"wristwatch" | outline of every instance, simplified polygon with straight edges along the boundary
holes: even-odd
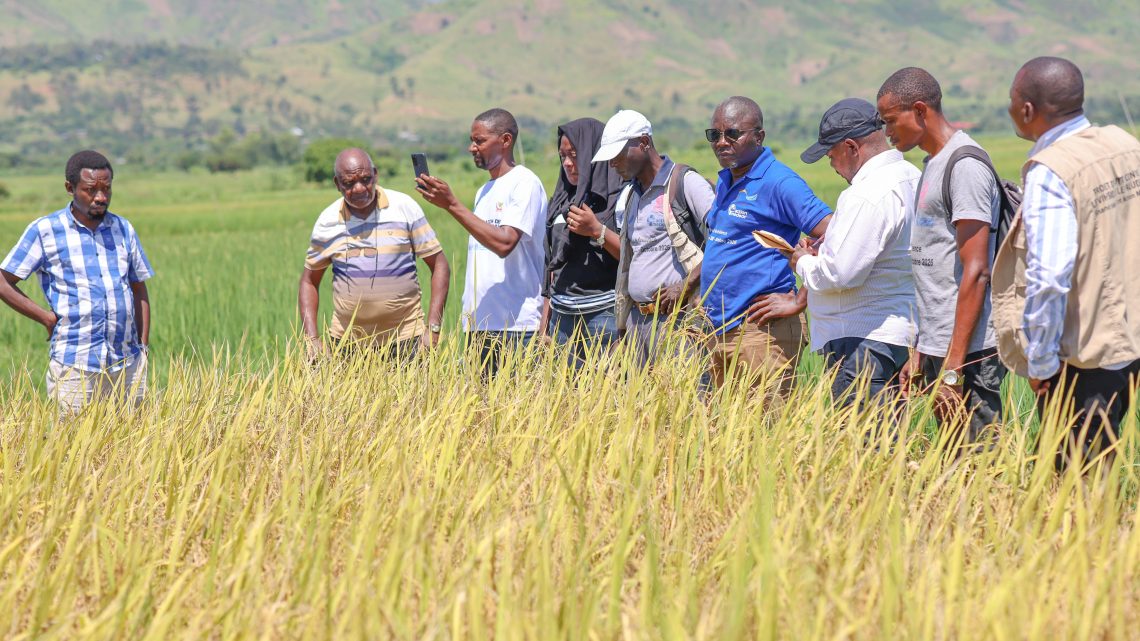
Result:
[[[953,369],[943,371],[940,377],[940,380],[943,385],[950,386],[958,386],[961,382],[961,377],[958,371]]]
[[[591,244],[597,247],[604,247],[606,231],[606,227],[603,225],[597,237],[590,239]]]

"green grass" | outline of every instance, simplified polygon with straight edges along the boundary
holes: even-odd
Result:
[[[228,175],[195,172],[154,174],[139,166],[118,166],[112,210],[128,218],[135,225],[157,275],[149,284],[153,314],[152,343],[155,354],[210,359],[216,350],[251,357],[279,357],[297,330],[296,289],[312,226],[320,211],[339,196],[334,188],[305,184],[293,169],[265,169]],[[61,176],[0,176],[13,193],[0,203],[0,250],[6,255],[28,223],[67,204]],[[4,307],[0,314],[0,376],[42,379],[48,349],[42,328]],[[457,332],[465,267],[466,233],[450,216],[419,200],[436,230],[453,270],[445,326]],[[802,174],[820,197],[833,206],[845,183],[823,161],[806,167],[797,160],[801,145],[777,145],[778,156]],[[487,175],[465,159],[433,166],[433,172],[451,183],[458,196],[468,205]],[[662,150],[696,167],[705,177],[715,180],[716,163],[706,145],[674,151],[664,146]],[[1004,174],[1013,176],[1026,145],[1010,138],[989,143]],[[552,148],[525,160],[553,191],[558,161]],[[411,193],[409,175],[383,179],[386,187]],[[321,319],[328,320],[330,282],[326,279]],[[23,284],[24,291],[42,300],[35,278]],[[166,379],[165,358],[155,359],[159,381]],[[420,278],[425,291],[428,285],[426,268],[420,264]]]

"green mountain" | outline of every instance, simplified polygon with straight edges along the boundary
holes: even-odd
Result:
[[[271,4],[209,0],[109,0],[96,6],[71,0],[0,0],[0,43],[0,149],[13,163],[86,144],[160,163],[186,151],[203,150],[221,134],[237,139],[256,133],[268,140],[354,134],[382,147],[412,143],[459,147],[471,117],[486,107],[503,106],[513,111],[527,129],[548,135],[551,124],[588,114],[603,119],[619,107],[640,108],[664,131],[684,135],[704,125],[717,101],[733,93],[753,96],[764,106],[771,136],[807,137],[825,106],[848,94],[872,98],[883,78],[899,66],[926,66],[942,81],[948,115],[983,129],[1005,130],[1004,105],[1011,76],[1024,59],[1048,53],[1072,58],[1086,71],[1090,111],[1101,120],[1121,121],[1129,104],[1140,116],[1140,21],[1128,4],[1102,0],[981,2],[969,0],[821,0],[811,3],[729,0],[686,1],[552,0],[288,0]]]

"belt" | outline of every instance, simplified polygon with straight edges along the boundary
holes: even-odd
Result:
[[[645,316],[649,317],[653,316],[656,311],[656,302],[649,302],[647,303],[637,303],[637,307],[640,313]]]

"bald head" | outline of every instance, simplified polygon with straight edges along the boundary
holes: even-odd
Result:
[[[718,116],[723,116],[728,120],[736,122],[755,122],[755,127],[763,129],[763,116],[761,108],[754,100],[743,96],[733,96],[726,99],[719,104],[714,112],[714,120]]]
[[[1030,103],[1046,119],[1052,122],[1065,121],[1083,112],[1084,86],[1082,73],[1076,65],[1066,59],[1055,57],[1037,57],[1024,64],[1015,77],[1012,90],[1023,102]]]
[[[374,170],[374,165],[368,153],[360,148],[348,148],[339,153],[334,163],[334,176],[339,177],[349,173],[354,173],[363,170]]]

